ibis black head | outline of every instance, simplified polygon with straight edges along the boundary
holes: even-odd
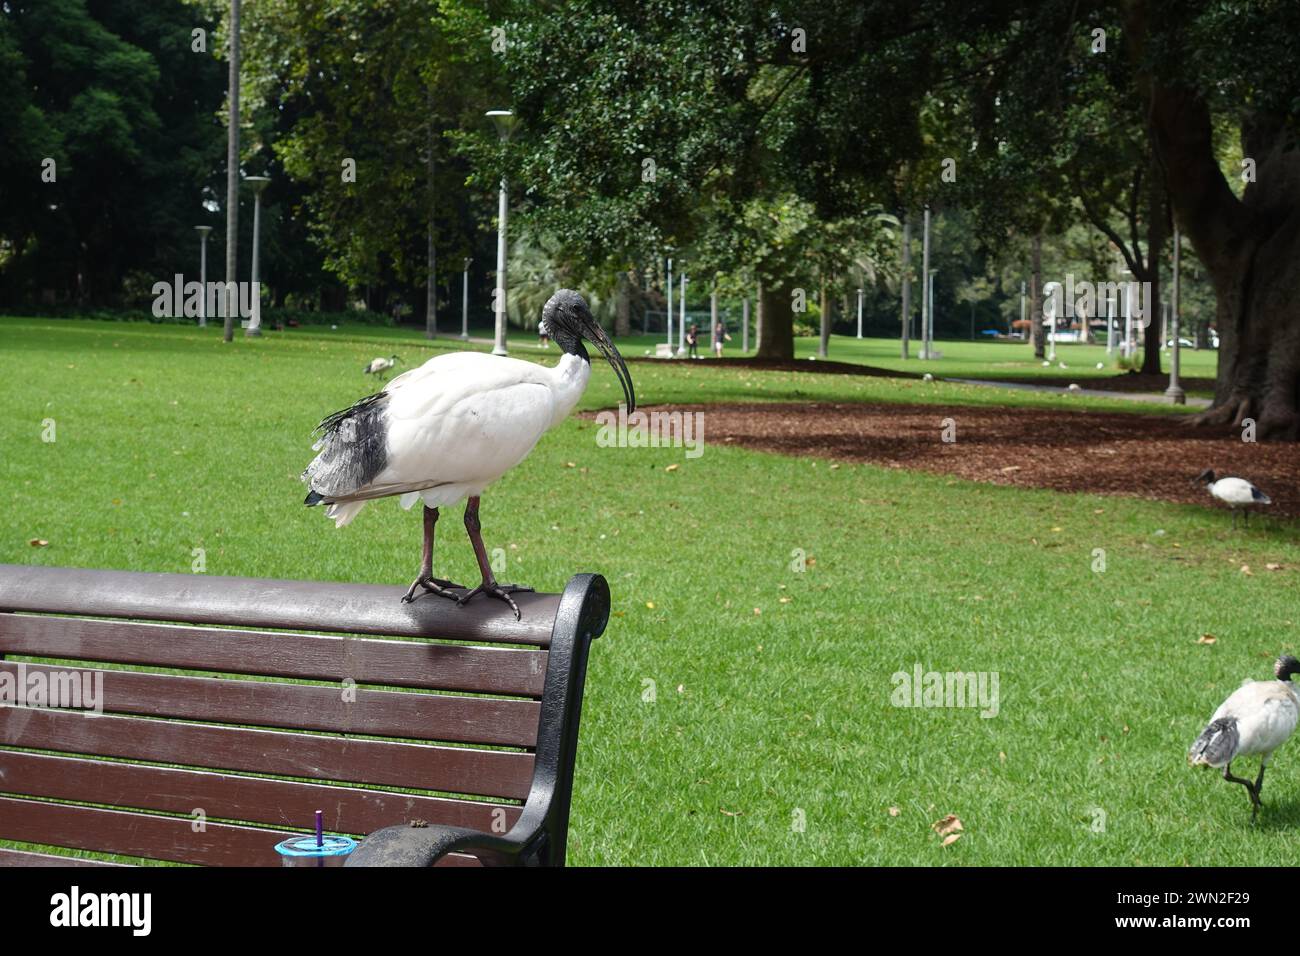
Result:
[[[1288,681],[1293,674],[1300,673],[1300,662],[1295,657],[1288,655],[1284,655],[1279,657],[1275,665],[1275,674],[1278,680]]]
[[[1215,472],[1211,469],[1204,469],[1193,481],[1193,483],[1213,484],[1216,480]]]
[[[608,336],[595,319],[582,296],[573,290],[561,289],[552,295],[543,308],[539,332],[550,337],[566,353],[576,355],[589,362],[589,356],[583,343],[584,339],[594,344],[611,365],[625,394],[628,412],[635,410],[635,399],[632,381],[624,360]]]

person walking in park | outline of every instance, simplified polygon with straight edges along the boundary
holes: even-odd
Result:
[[[688,358],[700,359],[697,348],[698,342],[698,326],[693,322],[689,327],[686,334],[686,340],[688,347]]]
[[[727,332],[725,326],[725,322],[720,320],[717,325],[713,342],[715,358],[722,358],[723,345],[724,341],[731,341],[731,337]]]

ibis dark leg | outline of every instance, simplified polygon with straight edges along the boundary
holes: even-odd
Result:
[[[447,589],[462,587],[450,581],[432,577],[432,564],[435,527],[439,517],[438,508],[429,508],[426,504],[423,511],[424,534],[421,572],[402,599],[403,603],[413,601],[418,588],[422,588],[435,594],[454,599],[458,597]]]
[[[1230,772],[1231,767],[1230,763],[1225,767],[1224,774],[1224,780],[1240,784],[1246,788],[1252,804],[1252,820],[1254,819],[1261,805],[1256,785],[1247,780],[1233,776]],[[1256,783],[1262,781],[1263,772],[1261,767],[1261,774]]]
[[[463,604],[475,595],[482,593],[504,600],[513,610],[517,620],[522,616],[515,601],[509,595],[513,593],[533,591],[531,587],[507,584],[499,584],[495,579],[481,535],[481,526],[478,514],[479,510],[480,498],[476,496],[468,498],[464,520],[465,526],[476,556],[482,576],[482,583],[457,600],[459,604]]]

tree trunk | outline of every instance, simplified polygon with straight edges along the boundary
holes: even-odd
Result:
[[[1145,313],[1142,320],[1145,331],[1142,374],[1160,375],[1161,322],[1160,318],[1162,313],[1160,267],[1165,238],[1165,222],[1166,218],[1164,178],[1153,150],[1147,182],[1147,242],[1145,275],[1139,277],[1150,289],[1149,297],[1144,296]]]
[[[765,284],[761,288],[760,307],[760,338],[756,357],[764,359],[789,360],[794,358],[793,335],[793,315],[791,289],[784,287],[775,287]]]
[[[617,279],[616,309],[614,325],[614,336],[619,337],[625,337],[630,335],[631,320],[630,319],[631,292],[637,274],[630,269],[626,272],[620,272]]]
[[[1295,440],[1300,437],[1300,219],[1295,212],[1300,203],[1300,151],[1290,148],[1286,125],[1281,117],[1256,114],[1242,128],[1243,156],[1255,160],[1255,175],[1239,200],[1228,185],[1214,152],[1210,111],[1202,94],[1183,86],[1167,85],[1148,76],[1141,88],[1149,103],[1150,135],[1158,156],[1176,220],[1206,268],[1216,295],[1215,324],[1220,340],[1214,406],[1194,419],[1199,423],[1240,425],[1246,417],[1256,420],[1256,438]],[[1134,1],[1129,8],[1130,34],[1140,42],[1145,39],[1147,3]]]
[[[830,303],[827,293],[825,279],[822,279],[820,286],[820,297],[819,301],[820,317],[819,357],[824,358],[828,357],[828,350],[831,324]]]

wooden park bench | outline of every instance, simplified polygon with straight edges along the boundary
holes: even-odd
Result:
[[[276,843],[312,831],[315,811],[323,810],[325,831],[362,840],[347,865],[563,864],[581,705],[589,643],[603,632],[609,613],[609,587],[600,575],[576,575],[561,594],[516,594],[521,621],[502,602],[478,598],[461,607],[431,594],[403,605],[401,587],[0,565],[0,693],[22,674],[26,685],[102,679],[102,715],[0,700],[0,865],[94,865],[103,861],[57,854],[53,848],[113,855],[123,862],[154,860],[210,865],[280,865]]]

